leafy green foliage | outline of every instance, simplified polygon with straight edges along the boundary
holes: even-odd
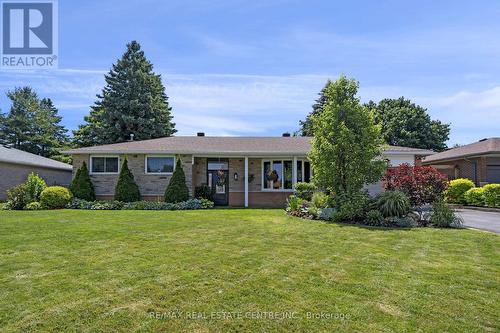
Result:
[[[487,206],[490,207],[500,208],[500,184],[490,184],[483,186],[483,192],[484,200]]]
[[[366,215],[364,221],[363,221],[365,225],[372,226],[385,226],[384,218],[382,214],[379,210],[371,210],[366,213]]]
[[[287,206],[286,210],[290,212],[291,211],[298,211],[301,207],[303,200],[303,199],[295,195],[289,195],[287,199]]]
[[[7,191],[8,201],[8,207],[9,209],[18,210],[22,210],[30,201],[30,197],[27,190],[26,186],[24,183],[16,186]]]
[[[0,144],[2,144],[43,156],[49,157],[56,153],[56,148],[60,147],[67,142],[67,130],[60,123],[63,118],[58,115],[58,111],[54,106],[50,99],[44,99],[40,100],[35,92],[29,87],[21,87],[8,92],[6,96],[13,102],[8,115],[0,114]]]
[[[118,201],[127,202],[132,202],[139,201],[141,198],[139,188],[135,181],[132,173],[128,167],[128,162],[126,158],[125,158],[121,168],[119,176],[115,190],[115,194],[114,199]]]
[[[49,186],[44,189],[41,194],[40,198],[40,202],[43,207],[49,209],[56,209],[65,208],[67,204],[71,201],[72,197],[71,192],[67,188],[60,186]]]
[[[83,162],[82,166],[78,169],[74,177],[70,186],[70,190],[75,198],[83,199],[89,201],[95,200],[95,192],[93,184],[91,180],[87,166],[85,162]]]
[[[312,206],[313,206],[319,209],[327,207],[328,201],[329,201],[329,197],[326,193],[322,192],[316,192],[312,195],[311,202]]]
[[[375,113],[375,121],[382,126],[382,134],[386,143],[390,145],[402,146],[442,151],[447,148],[446,143],[448,139],[450,130],[450,125],[441,123],[440,121],[431,119],[426,109],[413,103],[408,99],[401,97],[397,99],[383,99],[378,104],[371,101],[365,105]]]
[[[367,209],[369,205],[370,200],[367,194],[359,192],[357,193],[346,193],[335,196],[335,205],[336,210],[332,213],[331,218],[333,222],[357,222],[361,221],[364,217]]]
[[[485,205],[484,194],[484,188],[482,187],[473,187],[475,188],[471,188],[464,193],[464,198],[466,202],[467,205],[476,206],[483,206]]]
[[[475,187],[474,183],[470,180],[465,178],[458,178],[460,179],[450,180],[448,188],[445,192],[446,201],[450,203],[461,204],[466,204],[466,200],[464,194],[471,188]]]
[[[429,221],[433,226],[440,227],[460,227],[463,225],[463,221],[461,217],[455,214],[453,210],[447,205],[445,201],[439,200],[432,204],[432,210]]]
[[[188,188],[186,184],[185,174],[182,167],[181,158],[177,157],[176,167],[168,185],[165,192],[165,201],[171,203],[176,203],[188,200],[189,198],[189,192]]]
[[[360,192],[364,184],[375,182],[380,179],[386,166],[385,162],[376,159],[381,155],[383,142],[380,132],[380,126],[375,125],[373,116],[366,107],[362,106],[356,95],[358,90],[358,83],[354,80],[341,76],[337,81],[329,83],[325,89],[325,94],[327,102],[322,112],[311,117],[315,135],[312,141],[312,148],[308,156],[314,171],[314,180],[318,187],[326,189],[335,194]]]
[[[142,140],[174,135],[176,131],[172,120],[171,109],[160,75],[154,74],[152,64],[148,61],[140,47],[139,43],[133,41],[127,45],[127,50],[105,77],[106,85],[94,105],[89,115],[85,117],[86,124],[80,126],[78,130],[74,132],[76,145],[87,146],[98,144],[121,142],[128,140],[132,133],[137,140]]]
[[[26,210],[39,210],[43,209],[43,208],[40,202],[29,202],[25,207]]]
[[[377,203],[378,208],[384,217],[404,217],[410,212],[411,208],[410,202],[406,194],[400,191],[384,191],[379,197]]]
[[[332,80],[327,80],[327,82],[319,94],[319,98],[316,100],[314,105],[312,106],[313,110],[309,113],[304,121],[299,121],[300,127],[299,134],[302,136],[314,136],[313,122],[312,118],[322,113],[327,103],[328,99],[326,92],[328,88],[332,83]]]
[[[44,180],[36,174],[34,173],[30,173],[27,178],[26,183],[25,181],[26,188],[26,192],[28,200],[29,203],[34,202],[36,202],[40,200],[40,196],[42,192],[46,187],[46,184]]]
[[[311,200],[314,193],[317,189],[317,188],[313,183],[301,182],[297,182],[294,187],[294,194],[298,197],[305,200],[309,201]]]

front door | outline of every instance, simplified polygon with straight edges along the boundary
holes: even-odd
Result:
[[[229,178],[228,161],[225,159],[209,159],[207,165],[207,185],[211,188],[212,192],[212,199],[215,205],[221,206],[228,205],[229,193]]]

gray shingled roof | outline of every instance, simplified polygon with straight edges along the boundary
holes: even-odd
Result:
[[[305,155],[309,152],[311,137],[219,137],[205,136],[201,137],[195,136],[174,136],[148,140],[138,141],[133,141],[68,150],[64,153],[73,154],[84,154],[115,153],[117,154],[144,153],[197,154],[232,154],[261,155]],[[427,150],[394,146],[389,146],[385,153],[410,153],[420,155],[428,155],[434,152]]]
[[[70,171],[72,170],[72,166],[68,164],[57,161],[37,155],[20,150],[12,148],[5,147],[0,145],[0,162],[33,166],[55,169]]]
[[[433,155],[425,158],[423,162],[428,164],[441,161],[445,161],[457,159],[474,156],[489,154],[500,154],[500,138],[490,138],[485,140],[484,140],[452,149],[439,153]]]

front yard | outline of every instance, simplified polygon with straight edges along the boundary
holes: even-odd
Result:
[[[472,230],[422,228],[412,229],[381,229],[310,221],[286,216],[282,210],[253,210],[223,209],[204,211],[103,211],[67,210],[45,211],[0,211],[0,331],[128,331],[175,331],[198,332],[233,331],[395,331],[500,331],[500,235]]]

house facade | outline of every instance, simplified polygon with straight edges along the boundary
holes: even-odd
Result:
[[[473,181],[478,187],[490,183],[500,183],[500,138],[488,138],[466,145],[452,149],[426,157],[422,160],[423,165],[429,165],[434,167],[443,173],[447,175],[449,179],[463,178],[467,178]]]
[[[215,205],[242,207],[283,207],[296,182],[309,182],[314,174],[307,157],[310,147],[311,137],[212,137],[201,135],[197,136],[179,136],[140,141],[134,141],[69,150],[73,157],[73,175],[85,160],[88,166],[98,199],[112,200],[120,169],[125,157],[139,187],[143,200],[163,200],[163,195],[173,173],[177,158],[181,159],[183,169],[186,175],[186,181],[190,194],[193,195],[197,186],[207,185],[211,188]],[[424,150],[401,147],[388,147],[383,156],[394,166],[404,163],[413,164],[432,152]],[[382,185],[378,183],[367,186],[370,192],[381,191]]]

